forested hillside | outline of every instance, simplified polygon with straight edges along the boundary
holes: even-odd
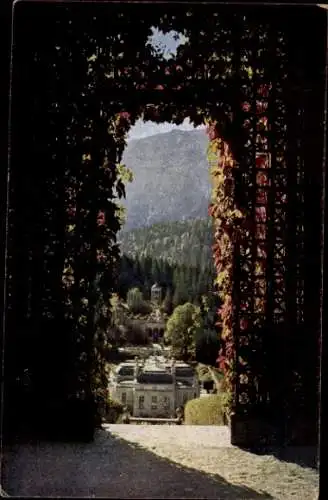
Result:
[[[164,295],[168,302],[172,302],[173,307],[186,302],[198,303],[202,295],[206,295],[214,289],[214,284],[215,274],[212,266],[203,269],[186,265],[172,264],[165,260],[148,257],[132,258],[123,255],[121,263],[119,281],[118,293],[124,300],[129,289],[136,287],[142,291],[145,299],[149,301],[150,295],[150,288],[156,282],[160,284],[163,288]]]
[[[145,299],[149,299],[150,287],[156,282],[162,285],[167,300],[175,306],[188,301],[198,303],[201,296],[206,295],[212,290],[215,276],[211,250],[212,240],[212,223],[210,219],[194,219],[196,220],[163,223],[144,228],[122,233],[119,237],[123,256],[120,269],[119,294],[124,298],[128,290],[133,287],[138,287],[143,292]]]
[[[121,245],[122,253],[134,258],[144,258],[149,257],[159,259],[163,259],[172,264],[186,265],[192,267],[196,267],[202,270],[212,268],[212,252],[211,247],[213,243],[213,226],[211,218],[205,219],[198,219],[183,221],[159,223],[148,227],[120,233],[119,238]]]

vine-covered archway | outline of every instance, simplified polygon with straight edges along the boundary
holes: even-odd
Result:
[[[213,202],[209,210],[215,225],[214,259],[217,270],[217,289],[223,303],[217,319],[223,342],[218,361],[224,371],[230,394],[229,406],[234,443],[257,441],[262,437],[271,439],[278,428],[277,439],[286,440],[286,421],[295,429],[297,415],[302,414],[313,426],[316,416],[316,368],[318,356],[318,331],[313,310],[320,288],[320,211],[321,107],[323,100],[322,56],[318,52],[325,26],[320,10],[304,9],[295,28],[294,13],[286,7],[284,20],[276,7],[234,9],[220,6],[195,5],[181,12],[177,5],[154,6],[133,4],[93,5],[24,5],[15,5],[12,148],[9,215],[7,358],[18,360],[7,370],[8,378],[24,365],[27,354],[33,369],[36,394],[58,393],[58,397],[78,394],[87,401],[104,388],[105,380],[102,354],[105,339],[103,333],[110,315],[109,298],[114,289],[119,250],[115,237],[121,225],[118,199],[124,195],[124,170],[120,164],[128,130],[139,119],[180,123],[187,117],[196,125],[207,122],[210,143],[208,152],[213,183]],[[182,33],[188,40],[171,60],[162,59],[146,44],[153,26]],[[259,434],[245,433],[245,422],[254,422]],[[306,223],[305,209],[319,225]],[[305,39],[303,29],[311,30],[311,39]],[[297,410],[291,410],[290,398],[294,397]],[[305,267],[305,260],[311,258],[311,269]],[[306,415],[306,405],[314,410]],[[43,347],[37,356],[36,345]],[[307,370],[302,366],[307,355]],[[258,421],[267,425],[261,430]],[[26,340],[26,351],[20,349]]]

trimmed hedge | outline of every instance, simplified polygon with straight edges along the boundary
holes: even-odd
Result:
[[[124,405],[119,401],[109,398],[107,402],[106,413],[105,418],[106,422],[111,423],[119,423],[120,417],[122,416],[123,412]]]
[[[185,406],[184,413],[184,425],[225,425],[224,410],[225,412],[225,402],[226,398],[225,394],[214,394],[188,401]]]

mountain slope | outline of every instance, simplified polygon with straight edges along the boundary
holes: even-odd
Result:
[[[127,210],[127,219],[124,230],[149,226],[157,222],[182,220],[206,217],[210,198],[210,181],[206,156],[207,142],[207,137],[204,130],[183,131],[175,130],[168,133],[164,133],[137,140],[130,141],[123,155],[123,163],[134,172],[134,181],[126,186],[126,192],[127,198],[124,203]]]
[[[170,264],[179,264],[204,269],[212,267],[212,251],[211,247],[213,243],[213,226],[212,221],[209,217],[206,219],[198,219],[174,222],[167,222],[155,224],[149,227],[121,232],[118,238],[121,245],[122,252],[128,256],[133,258],[148,257],[167,260]]]

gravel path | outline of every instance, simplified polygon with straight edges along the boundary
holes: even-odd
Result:
[[[284,499],[313,500],[317,498],[318,474],[314,470],[292,463],[281,461],[269,455],[256,455],[230,446],[228,427],[140,425],[108,425],[97,433],[93,444],[31,443],[5,450],[2,467],[2,486],[12,496],[31,496],[135,498],[171,498],[242,499]]]

